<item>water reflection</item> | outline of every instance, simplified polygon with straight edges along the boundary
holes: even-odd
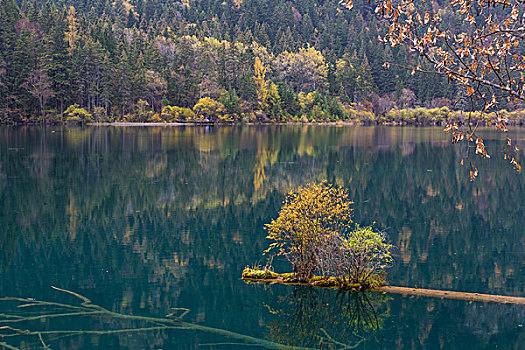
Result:
[[[355,348],[368,339],[372,337],[380,348],[382,343],[380,332],[386,318],[390,315],[386,306],[387,296],[381,293],[356,293],[304,287],[295,287],[292,293],[280,297],[274,306],[266,305],[270,313],[278,315],[278,319],[268,325],[268,337],[273,341],[292,346],[333,349],[348,349]]]
[[[193,311],[186,317],[192,322],[262,337],[276,317],[259,304],[262,299],[272,306],[290,291],[273,285],[270,289],[246,287],[238,278],[245,265],[256,264],[267,245],[263,225],[276,216],[286,193],[306,182],[326,180],[347,187],[355,204],[355,221],[365,225],[375,222],[378,227],[386,231],[399,250],[395,266],[389,271],[390,284],[525,296],[525,238],[523,234],[525,202],[523,177],[493,151],[491,160],[479,163],[480,179],[470,183],[467,171],[459,167],[460,155],[439,128],[325,127],[282,127],[182,128],[123,128],[101,127],[40,129],[28,127],[0,128],[0,296],[8,295],[54,299],[50,284],[87,294],[94,302],[116,312],[161,316],[171,307],[187,307]],[[511,348],[523,340],[519,309],[511,320],[498,317],[509,310],[499,305],[496,311],[478,307],[475,311],[460,303],[397,298],[386,303],[391,315],[385,322],[383,342],[395,349],[419,337],[456,347],[453,340],[438,340],[445,335],[492,333],[478,343],[480,349],[499,343]],[[149,337],[155,338],[151,345],[197,349],[207,336],[192,335],[184,339],[161,334],[158,339],[150,335],[125,341],[147,347]],[[489,132],[483,135],[489,149],[496,150],[505,145]],[[524,130],[514,129],[519,147],[523,150]]]

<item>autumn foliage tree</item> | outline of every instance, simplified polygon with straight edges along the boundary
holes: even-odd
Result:
[[[441,5],[437,2],[393,0],[375,0],[375,13],[383,19],[386,25],[386,33],[378,39],[393,47],[405,46],[415,54],[425,58],[430,65],[425,67],[396,62],[385,62],[385,68],[394,65],[408,69],[414,74],[420,72],[438,74],[447,77],[448,81],[464,87],[472,106],[482,112],[495,111],[495,117],[489,123],[507,134],[507,116],[503,113],[498,112],[503,101],[514,103],[525,100],[525,54],[524,49],[525,27],[525,3],[520,0],[453,0],[447,5]],[[453,143],[466,142],[467,158],[471,150],[482,157],[489,158],[483,140],[476,133],[476,125],[468,116],[464,126],[456,124],[447,125],[445,131],[451,132]],[[517,170],[521,169],[513,153],[511,139],[507,136],[507,148],[504,155]],[[342,4],[349,9],[353,8],[353,0],[341,0]],[[471,178],[477,177],[477,169],[471,164]]]
[[[266,78],[266,69],[263,64],[259,57],[256,57],[254,63],[254,78],[256,89],[258,102],[261,109],[265,109],[267,107],[268,91],[267,83]]]
[[[267,238],[272,241],[265,253],[271,252],[275,255],[284,257],[292,263],[295,276],[300,280],[307,281],[316,273],[324,277],[332,277],[337,279],[340,285],[344,285],[356,283],[362,287],[367,288],[381,282],[380,272],[392,263],[392,258],[390,254],[391,245],[387,243],[385,235],[370,228],[363,228],[353,225],[352,218],[352,204],[345,189],[335,187],[325,182],[308,184],[289,193],[279,214],[278,218],[265,226],[268,232]]]
[[[320,246],[324,245],[323,240],[329,240],[337,232],[350,229],[352,213],[352,202],[348,200],[348,194],[342,189],[335,188],[326,183],[312,184],[301,187],[295,192],[289,192],[277,219],[266,225],[268,232],[267,238],[273,241],[270,245],[268,251],[276,249],[278,255],[283,255],[292,263],[294,271],[300,278],[305,279],[310,278],[318,266],[320,258]]]
[[[323,90],[326,83],[327,67],[325,60],[321,52],[312,47],[298,49],[298,52],[290,52],[286,51],[277,56],[275,62],[276,68],[281,79],[292,86],[298,91],[302,91]]]

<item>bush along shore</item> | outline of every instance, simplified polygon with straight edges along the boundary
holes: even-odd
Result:
[[[70,106],[62,113],[49,112],[44,119],[38,113],[33,117],[8,115],[0,113],[0,124],[67,124],[71,125],[120,123],[133,124],[235,124],[313,124],[340,123],[370,125],[419,125],[423,126],[442,125],[450,123],[467,124],[469,121],[474,124],[487,126],[493,124],[495,120],[504,118],[509,125],[525,125],[525,110],[519,110],[510,112],[503,110],[497,112],[483,113],[479,111],[472,112],[452,110],[447,107],[423,108],[425,107],[393,109],[383,113],[376,113],[368,106],[352,103],[342,103],[337,100],[328,101],[316,93],[300,94],[301,98],[293,115],[280,108],[274,113],[268,113],[262,110],[242,111],[230,106],[229,97],[225,97],[219,101],[207,97],[201,98],[193,108],[165,105],[158,113],[151,109],[147,101],[139,100],[135,105],[132,113],[124,114],[107,114],[105,109],[100,108],[90,111],[75,104]]]

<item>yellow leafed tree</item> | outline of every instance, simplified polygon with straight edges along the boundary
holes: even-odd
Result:
[[[256,88],[259,105],[261,109],[265,109],[267,105],[268,93],[267,81],[265,80],[266,69],[263,64],[259,57],[256,56],[254,66],[254,77]]]
[[[78,20],[76,17],[76,11],[74,7],[70,6],[68,10],[67,20],[68,24],[68,31],[65,33],[66,39],[69,45],[68,49],[69,55],[72,55],[75,47],[75,43],[79,37],[78,28],[79,27]]]
[[[346,190],[334,187],[326,183],[322,182],[307,185],[289,193],[277,219],[266,225],[268,232],[267,238],[273,241],[267,251],[273,250],[277,251],[277,255],[284,255],[293,265],[294,271],[300,279],[309,279],[318,265],[318,248],[322,240],[331,238],[335,232],[348,230],[352,222],[352,201],[348,200],[348,194]]]

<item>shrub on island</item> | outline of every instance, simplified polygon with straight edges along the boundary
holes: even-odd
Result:
[[[292,264],[293,274],[277,274],[269,269],[244,269],[243,278],[256,279],[280,279],[285,282],[296,283],[302,282],[314,285],[335,286],[342,288],[369,289],[384,285],[384,269],[388,268],[393,262],[391,254],[392,245],[387,242],[386,235],[369,227],[361,227],[352,223],[352,204],[345,189],[335,187],[325,182],[306,185],[288,194],[278,217],[267,224],[268,238],[271,242],[264,254],[270,254],[269,262],[276,256],[283,256]]]

